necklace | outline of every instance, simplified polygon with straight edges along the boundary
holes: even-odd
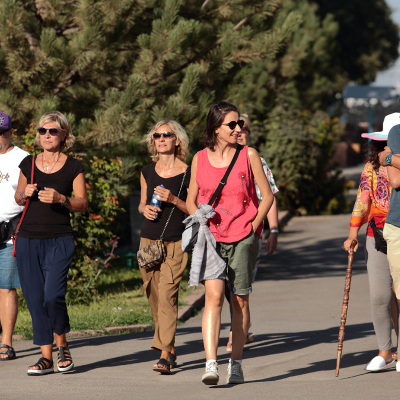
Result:
[[[61,153],[59,153],[59,155],[57,159],[53,165],[49,172],[47,172],[49,169],[49,165],[44,166],[44,155],[42,152],[42,167],[45,172],[49,174],[51,173],[59,159],[60,159]]]

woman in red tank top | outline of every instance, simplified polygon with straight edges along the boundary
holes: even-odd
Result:
[[[217,351],[221,321],[221,314],[224,297],[225,280],[227,280],[231,290],[233,314],[232,319],[233,340],[231,357],[229,361],[227,383],[235,384],[244,382],[241,362],[243,349],[250,322],[249,297],[251,290],[252,275],[258,252],[258,238],[262,229],[262,223],[273,201],[273,196],[262,166],[259,155],[255,150],[244,145],[224,187],[213,205],[216,214],[209,222],[209,227],[217,242],[216,250],[227,266],[226,270],[216,279],[205,280],[205,305],[202,323],[203,340],[206,354],[206,370],[202,377],[203,383],[210,385],[217,384],[219,379],[217,363]],[[243,124],[238,110],[233,104],[226,102],[219,102],[211,106],[207,118],[204,141],[206,148],[195,155],[192,164],[190,185],[186,204],[190,214],[195,214],[198,204],[208,202],[228,167],[235,153],[237,146],[237,138]],[[258,205],[254,182],[259,186],[263,199]]]

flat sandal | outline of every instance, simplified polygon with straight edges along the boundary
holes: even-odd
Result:
[[[43,357],[41,357],[38,361],[37,363],[30,367],[36,367],[37,365],[38,369],[28,369],[27,374],[30,376],[37,376],[49,374],[54,373],[54,366],[53,361]]]
[[[74,364],[69,350],[68,346],[60,346],[57,351],[58,351],[57,367],[59,372],[66,372],[74,368]],[[63,367],[59,365],[62,362],[69,362],[69,364],[68,365]]]

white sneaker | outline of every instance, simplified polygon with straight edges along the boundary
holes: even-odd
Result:
[[[400,361],[397,361],[396,364],[396,372],[400,372]]]
[[[218,383],[219,379],[218,370],[218,366],[217,362],[213,361],[214,362],[207,362],[206,365],[205,372],[202,376],[202,382],[207,385],[215,385]]]
[[[230,384],[240,384],[244,383],[244,377],[242,368],[241,364],[235,361],[230,359],[229,361],[228,368],[227,383]]]

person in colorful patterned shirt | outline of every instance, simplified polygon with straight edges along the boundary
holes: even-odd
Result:
[[[353,210],[350,222],[350,230],[348,239],[344,243],[343,248],[348,251],[353,240],[357,241],[355,252],[358,247],[358,233],[362,225],[368,223],[366,235],[366,249],[365,254],[366,258],[370,291],[371,310],[373,323],[378,343],[379,353],[363,368],[369,371],[379,371],[394,362],[391,349],[392,345],[391,336],[392,323],[391,319],[392,281],[388,260],[385,253],[376,249],[376,244],[371,224],[372,220],[377,228],[383,228],[390,204],[390,199],[392,188],[389,183],[387,167],[379,164],[379,153],[382,152],[387,142],[387,134],[380,132],[365,134],[361,136],[371,139],[366,153],[367,160],[362,173],[356,201]]]

